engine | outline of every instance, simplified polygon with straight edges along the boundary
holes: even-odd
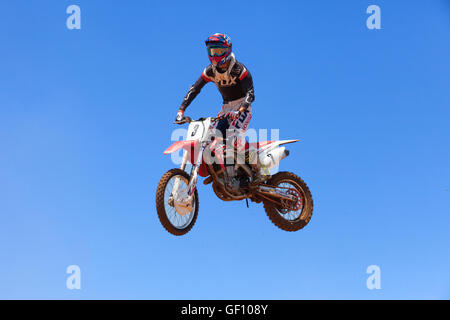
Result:
[[[248,186],[249,182],[249,177],[247,173],[238,165],[237,170],[234,165],[226,165],[226,170],[224,176],[225,180],[224,182],[229,192],[237,196],[245,194],[241,188]]]

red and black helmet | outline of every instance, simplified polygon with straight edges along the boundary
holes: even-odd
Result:
[[[215,33],[207,38],[205,42],[207,48],[208,56],[211,62],[215,66],[219,66],[227,62],[231,58],[232,46],[231,39],[227,35],[220,33]]]

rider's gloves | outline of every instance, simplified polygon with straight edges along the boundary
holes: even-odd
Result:
[[[180,109],[177,114],[175,121],[179,122],[180,121],[184,118],[184,111]]]
[[[247,109],[247,107],[243,105],[239,108],[238,113],[239,111],[239,115],[240,114],[246,111]]]
[[[228,112],[226,116],[231,120],[235,120],[239,118],[243,112],[244,112],[248,109],[244,106],[242,106],[237,110],[239,111],[234,111]]]
[[[238,111],[232,111],[228,112],[225,116],[229,119],[232,120],[235,120],[239,118],[240,114],[240,112]]]

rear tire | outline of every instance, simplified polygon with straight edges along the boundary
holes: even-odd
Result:
[[[289,211],[292,212],[298,212],[299,216],[292,220],[287,219],[287,214],[283,214],[281,208],[271,201],[263,200],[265,210],[270,220],[278,227],[283,230],[291,232],[300,230],[308,224],[312,216],[313,210],[313,200],[309,189],[305,182],[298,176],[290,172],[279,172],[271,177],[267,182],[267,185],[278,186],[283,183],[291,185],[301,195],[302,207],[296,211]]]
[[[189,215],[194,214],[186,223],[186,224],[178,227],[173,224],[169,218],[170,213],[177,219],[180,217],[185,217],[178,214],[174,208],[175,213],[172,212],[167,212],[166,208],[171,205],[169,205],[167,200],[168,190],[166,190],[168,184],[174,177],[178,177],[182,179],[187,185],[190,178],[189,174],[182,170],[177,168],[168,171],[163,175],[159,182],[156,193],[156,203],[157,213],[160,221],[164,228],[170,233],[174,235],[179,236],[183,235],[190,231],[195,223],[198,215],[199,203],[197,190],[194,191],[194,205],[193,212],[189,213]]]

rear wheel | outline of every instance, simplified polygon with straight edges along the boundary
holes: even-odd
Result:
[[[313,209],[313,200],[309,189],[305,182],[298,176],[290,172],[279,172],[273,176],[267,181],[267,185],[277,187],[282,191],[294,196],[295,201],[282,200],[277,203],[267,200],[263,200],[264,207],[267,214],[271,221],[279,228],[286,231],[298,231],[307,225],[312,217]]]
[[[156,195],[156,204],[157,212],[160,222],[168,232],[174,235],[179,236],[183,235],[190,231],[195,223],[197,218],[199,205],[197,189],[194,192],[192,202],[180,204],[175,201],[175,195],[173,193],[175,184],[179,183],[178,192],[186,192],[188,188],[190,176],[183,170],[175,168],[170,170],[163,175],[158,185]]]

